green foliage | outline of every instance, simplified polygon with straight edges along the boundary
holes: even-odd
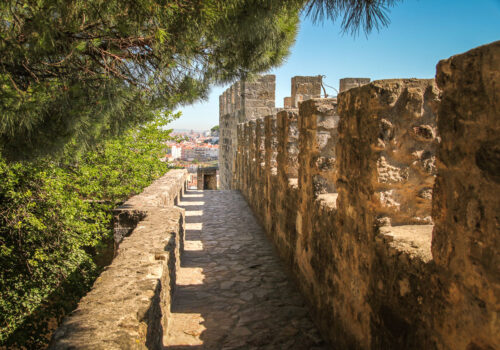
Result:
[[[318,18],[325,14],[333,20],[345,12],[343,27],[351,29],[361,25],[368,30],[388,22],[383,9],[398,0],[203,0],[5,0],[0,2],[0,265],[0,343],[17,344],[21,341],[33,348],[43,347],[47,340],[40,336],[51,326],[47,319],[70,310],[79,296],[83,295],[99,272],[99,258],[110,238],[111,209],[132,194],[137,193],[167,170],[167,164],[158,160],[165,152],[162,140],[168,138],[169,131],[163,128],[175,116],[159,112],[206,97],[209,87],[262,72],[281,64],[296,36],[301,8]]]
[[[80,147],[95,144],[97,140],[119,134],[128,128],[152,120],[155,111],[189,103],[206,96],[210,84],[227,82],[252,73],[262,72],[282,62],[294,40],[297,29],[299,11],[304,1],[252,0],[172,0],[168,1],[146,0],[94,0],[76,1],[54,0],[4,0],[0,5],[0,151],[9,159],[29,158],[61,151],[66,144],[73,141]]]
[[[27,159],[62,151],[65,145],[74,140],[80,148],[121,133],[128,128],[153,120],[154,112],[164,108],[171,109],[180,104],[187,104],[206,96],[210,85],[223,83],[265,71],[283,62],[296,36],[301,8],[316,19],[325,17],[334,20],[343,14],[343,29],[355,32],[361,26],[367,31],[389,23],[385,9],[399,0],[203,0],[80,0],[76,1],[56,0],[5,0],[0,3],[0,151],[8,159]]]
[[[365,34],[369,33],[374,29],[378,30],[382,27],[386,26],[390,23],[388,15],[389,8],[402,0],[313,0],[309,0],[305,8],[305,12],[312,17],[315,23],[326,18],[333,21],[337,20],[337,18],[342,17],[341,27],[344,33],[349,32],[354,35],[358,34],[360,27],[364,30]]]
[[[170,130],[165,130],[165,125],[178,116],[165,113],[150,122],[94,147],[92,151],[85,152],[75,160],[58,162],[48,159],[40,159],[36,162],[17,162],[7,163],[0,158],[0,272],[0,343],[13,344],[21,342],[35,348],[43,345],[47,340],[39,335],[47,331],[47,316],[55,315],[57,319],[74,306],[74,302],[86,292],[99,272],[99,267],[96,261],[112,239],[111,220],[111,209],[130,196],[137,193],[168,170],[168,164],[159,160],[165,153],[164,141],[169,139]],[[44,320],[33,319],[33,315],[40,315]]]

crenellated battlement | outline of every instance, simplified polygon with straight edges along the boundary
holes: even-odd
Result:
[[[239,114],[238,123],[226,124],[227,135],[234,128],[234,141],[230,146],[232,161],[221,157],[221,167],[226,164],[225,188],[240,189],[294,275],[302,292],[312,305],[317,324],[337,348],[391,349],[491,349],[500,347],[497,307],[500,299],[499,279],[498,220],[500,187],[498,157],[500,125],[499,121],[500,41],[447,59],[438,63],[436,79],[393,79],[373,81],[365,78],[341,79],[338,98],[321,98],[321,77],[292,77],[292,96],[284,99],[284,109],[274,108],[274,98],[260,101],[264,105],[256,112]],[[252,83],[252,96],[264,96],[265,84]]]
[[[236,82],[221,97],[221,171],[223,187],[241,191],[210,191],[185,194],[186,170],[173,170],[115,210],[116,256],[72,314],[68,316],[53,336],[51,349],[159,349],[167,346],[214,348],[318,348],[323,342],[310,322],[309,315],[334,349],[446,349],[487,350],[500,348],[500,325],[498,316],[500,268],[499,241],[500,186],[500,41],[440,61],[435,79],[400,79],[376,80],[349,78],[342,80],[337,98],[320,98],[321,77],[292,77],[292,97],[285,99],[285,108],[275,108],[274,76],[263,76],[251,82]],[[262,226],[295,279],[310,308],[309,313],[269,247],[263,243]],[[208,188],[215,187],[215,168],[203,168],[198,172]]]
[[[239,81],[230,86],[219,98],[219,116],[220,138],[219,145],[220,149],[219,158],[220,185],[221,189],[228,189],[235,188],[235,157],[238,147],[238,138],[236,134],[237,124],[266,117],[270,115],[274,115],[281,110],[295,108],[303,101],[312,98],[321,97],[322,76],[296,76],[291,79],[291,97],[285,99],[283,108],[275,107],[275,75],[264,75],[249,81]]]

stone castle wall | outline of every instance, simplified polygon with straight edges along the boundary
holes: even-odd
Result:
[[[267,75],[261,76],[252,81],[239,81],[235,83],[222,94],[219,98],[219,126],[220,130],[219,147],[219,180],[221,189],[232,189],[234,180],[233,177],[235,165],[235,157],[237,146],[237,124],[250,120],[253,120],[274,113],[275,107],[275,75]]]
[[[238,147],[237,124],[262,118],[269,115],[275,115],[281,108],[275,108],[275,75],[266,75],[257,77],[253,80],[236,82],[219,97],[219,126],[220,130],[219,151],[219,172],[221,189],[234,189],[237,182],[235,175],[236,154]],[[300,101],[315,97],[320,97],[322,76],[312,77],[297,76],[292,78],[292,96],[285,99],[285,108],[289,105],[297,106]]]
[[[286,101],[288,108],[234,125],[235,139],[231,165],[225,169],[234,171],[231,187],[240,189],[264,227],[310,303],[317,323],[334,347],[341,349],[500,349],[500,320],[498,316],[500,297],[499,213],[500,173],[500,41],[439,62],[435,81],[427,79],[394,79],[369,82],[364,79],[345,79],[341,84],[339,97],[326,99],[293,97]]]
[[[163,334],[166,334],[170,317],[170,305],[176,282],[176,274],[180,267],[181,254],[184,248],[184,210],[175,206],[184,192],[187,175],[186,170],[171,170],[164,176],[153,183],[140,194],[131,198],[121,206],[115,210],[115,230],[116,256],[95,282],[90,292],[80,300],[77,309],[67,316],[54,334],[49,349],[162,349]]]

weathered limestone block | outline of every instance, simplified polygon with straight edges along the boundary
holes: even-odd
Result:
[[[298,178],[298,155],[299,151],[298,138],[299,133],[298,128],[298,115],[297,110],[285,110],[279,112],[277,115],[278,137],[278,154],[277,159],[278,173],[283,175],[287,178],[285,180]]]
[[[265,213],[265,186],[266,182],[265,169],[265,122],[264,118],[259,118],[255,120],[255,171],[253,174],[253,192],[256,197],[262,199],[256,201],[253,207],[254,211],[261,221],[264,219]]]
[[[344,252],[341,259],[335,259],[336,270],[343,272],[334,276],[338,294],[333,300],[333,306],[345,332],[351,335],[357,345],[366,348],[379,344],[399,345],[402,339],[410,339],[411,328],[397,328],[397,324],[405,325],[404,316],[400,314],[401,309],[386,302],[372,291],[380,285],[372,273],[380,267],[376,262],[375,225],[392,224],[403,225],[428,223],[421,218],[429,217],[431,196],[424,198],[418,197],[422,190],[431,188],[434,180],[434,156],[438,141],[435,122],[435,113],[438,103],[438,91],[432,80],[407,79],[378,81],[340,93],[338,98],[339,128],[339,140],[337,144],[337,175],[339,238],[335,244],[340,252]],[[394,254],[405,255],[395,247],[402,250],[405,231],[391,232],[398,236],[398,245],[393,248]],[[393,261],[382,256],[382,261],[387,264],[380,268],[383,272],[390,268]],[[428,238],[429,226],[425,226],[424,230],[412,230],[417,234],[422,233],[421,238]],[[369,330],[377,330],[386,342],[390,334],[394,339],[385,343],[378,338],[376,333]],[[394,287],[391,283],[386,287],[384,282],[380,288],[392,291]],[[403,345],[413,348],[409,340]],[[415,328],[415,334],[423,330]],[[423,240],[412,240],[413,244]],[[408,299],[416,295],[409,293]],[[419,256],[419,264],[424,262]],[[346,293],[350,289],[357,292]],[[339,333],[335,332],[333,336],[338,337]]]
[[[277,119],[276,115],[270,115],[265,117],[265,165],[267,174],[277,174],[277,164],[278,142]]]
[[[359,87],[367,84],[370,83],[370,78],[342,78],[344,79],[340,79],[339,88],[339,93],[349,90],[349,89]]]
[[[257,162],[259,157],[256,142],[256,121],[251,119],[248,123],[248,129],[249,151],[249,173],[247,174],[248,180],[247,196],[252,204],[257,197],[256,192],[255,181],[255,177],[258,171],[259,164]]]
[[[265,116],[265,160],[264,183],[264,195],[265,199],[264,204],[265,205],[264,212],[264,222],[267,232],[272,232],[275,228],[275,221],[273,213],[276,213],[276,204],[278,200],[277,193],[278,182],[277,171],[277,149],[278,145],[277,134],[277,117],[273,115]]]
[[[322,79],[322,75],[316,76],[298,76],[292,77],[291,82],[291,108],[298,108],[301,102],[313,98],[319,98],[321,95]]]
[[[315,250],[310,248],[317,243],[316,237],[315,224],[318,220],[318,207],[314,205],[318,196],[336,192],[335,186],[336,176],[336,156],[335,149],[338,138],[337,129],[339,118],[336,112],[337,99],[310,99],[301,104],[299,110],[299,148],[298,209],[296,221],[296,229],[298,233],[297,252],[297,260],[303,276],[311,285],[315,284],[314,280],[315,272],[311,264]]]
[[[241,175],[241,179],[238,188],[239,189],[243,192],[245,188],[247,179],[248,163],[248,136],[247,123],[242,123],[241,126],[242,133],[241,142],[241,158],[240,162],[241,166],[242,167],[240,171]]]
[[[457,280],[449,286],[448,294],[454,309],[452,315],[463,320],[459,323],[444,323],[441,330],[448,348],[487,349],[500,348],[500,324],[498,313],[500,302],[500,228],[499,223],[500,199],[500,40],[439,62],[436,76],[437,84],[442,90],[442,101],[439,111],[439,129],[442,140],[439,149],[438,173],[434,190],[433,215],[435,222],[432,246],[432,252],[436,263],[449,271]]]
[[[186,180],[187,176],[187,172],[184,170],[171,170],[162,177],[158,179],[152,184],[146,188],[138,195],[132,197],[114,211],[116,212],[126,210],[130,208],[135,208],[135,210],[140,210],[145,207],[169,207],[175,204],[174,202]]]
[[[273,214],[275,231],[271,231],[271,235],[281,257],[291,266],[293,265],[294,254],[296,243],[296,236],[295,224],[298,204],[297,197],[298,190],[297,186],[298,168],[298,155],[299,151],[298,146],[298,109],[279,111],[276,118],[277,132],[277,156],[276,160],[277,168],[277,175],[275,193],[275,214]]]
[[[445,309],[447,302],[446,274],[440,274],[431,260],[430,245],[432,230],[427,229],[429,225],[404,225],[392,227],[381,227],[382,234],[376,235],[375,256],[371,271],[371,293],[369,297],[372,314],[372,349],[453,349],[444,346],[436,331],[439,324],[451,316]],[[395,233],[399,239],[392,238]],[[462,349],[466,347],[456,347]]]
[[[250,173],[251,165],[251,161],[250,138],[250,129],[249,122],[243,123],[244,137],[243,154],[244,158],[243,159],[244,167],[243,172],[244,180],[241,187],[242,193],[246,195],[249,184]]]
[[[435,155],[438,143],[436,124],[436,110],[439,100],[438,91],[433,80],[406,79],[408,80],[388,80],[376,81],[362,87],[346,91],[339,103],[339,112],[344,120],[343,127],[349,130],[353,138],[346,142],[353,142],[352,153],[347,157],[348,165],[356,172],[362,171],[376,195],[371,200],[379,225],[432,224],[431,214],[432,188],[436,172],[435,163]]]
[[[258,76],[254,81],[242,81],[241,83],[242,109],[245,116],[246,120],[251,120],[263,117],[272,113],[275,106],[275,76],[273,75]]]
[[[198,167],[197,172],[197,190],[217,190],[217,167]]]
[[[337,98],[332,99],[313,99],[303,102],[300,107],[299,118],[300,149],[299,158],[300,169],[299,186],[304,193],[304,195],[315,199],[320,194],[332,193],[336,192],[335,186],[336,176],[336,146],[338,139],[337,129],[339,120],[336,109],[337,103]]]
[[[326,291],[326,281],[333,278],[333,272],[330,266],[331,260],[336,258],[332,254],[331,231],[335,229],[336,190],[335,186],[336,174],[336,145],[338,137],[337,130],[339,118],[336,111],[337,99],[311,99],[301,103],[299,110],[299,169],[296,223],[297,238],[295,256],[295,263],[298,269],[303,291],[322,313],[321,320],[330,321],[332,316],[325,318],[325,314],[331,314],[330,310],[320,305],[324,303],[319,296]],[[323,324],[322,328],[328,327]]]
[[[292,98],[290,97],[285,97],[284,100],[284,109],[288,109],[292,108]]]
[[[256,163],[258,167],[258,171],[260,172],[261,168],[263,169],[265,165],[265,122],[264,118],[259,118],[255,120],[255,155]]]
[[[161,349],[163,336],[167,330],[172,295],[175,288],[176,272],[180,267],[180,256],[183,249],[182,244],[184,237],[184,210],[173,206],[173,201],[183,190],[187,172],[183,170],[174,170],[152,184],[141,194],[133,197],[122,206],[118,213],[120,215],[127,211],[144,213],[142,222],[120,243],[116,256],[111,264],[96,281],[91,291],[80,301],[77,309],[65,319],[53,336],[50,349]]]
[[[238,124],[237,125],[237,151],[235,167],[235,177],[236,177],[234,185],[234,189],[240,189],[242,181],[243,181],[243,169],[244,167],[242,162],[243,158],[243,151],[244,151],[242,146],[244,141],[243,126],[244,125],[240,123]]]
[[[179,197],[182,196],[183,187],[187,177],[187,172],[184,170],[172,170],[149,186],[139,195],[133,196],[123,204],[113,210],[114,216],[114,229],[115,251],[123,239],[131,233],[139,221],[143,220],[147,212],[146,208],[155,207],[170,207],[174,205]]]
[[[230,151],[233,147],[233,143],[231,139],[231,130],[232,124],[230,120],[232,116],[231,114],[221,114],[219,118],[219,126],[220,130],[219,141],[219,173],[220,185],[221,189],[227,189],[231,188],[230,180],[232,177],[231,160]],[[222,104],[219,108],[225,112],[225,108],[224,101],[225,95],[223,94],[220,100]]]
[[[248,143],[251,168],[253,170],[255,170],[255,165],[257,157],[256,140],[256,124],[255,120],[251,120],[249,121],[248,122]]]

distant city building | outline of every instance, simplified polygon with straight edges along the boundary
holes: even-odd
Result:
[[[219,152],[218,141],[219,141],[217,137],[206,137],[201,135],[206,134],[210,135],[210,132],[199,133],[191,132],[188,135],[178,134],[180,136],[186,136],[189,141],[175,142],[168,142],[167,145],[169,147],[167,159],[171,160],[194,161],[202,162],[209,161],[218,160]]]
[[[182,152],[182,148],[180,146],[176,145],[172,145],[171,148],[171,153],[170,153],[172,157],[171,158],[175,160],[181,158]]]

